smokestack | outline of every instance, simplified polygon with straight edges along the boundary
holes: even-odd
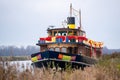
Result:
[[[73,29],[75,29],[75,17],[67,17],[67,22],[68,28]]]

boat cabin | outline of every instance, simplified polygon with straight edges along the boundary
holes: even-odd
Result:
[[[62,52],[67,53],[78,54],[87,56],[97,58],[95,57],[100,57],[101,53],[101,47],[97,47],[97,46],[95,47],[91,46],[90,41],[90,39],[88,42],[88,40],[85,35],[86,35],[85,31],[80,30],[80,28],[76,29],[64,28],[57,28],[53,29],[47,29],[48,37],[44,38],[40,38],[40,39],[37,44],[38,45],[40,46],[40,52],[43,52],[47,50]],[[89,42],[88,43],[88,44],[85,43]],[[92,52],[91,50],[92,48]]]

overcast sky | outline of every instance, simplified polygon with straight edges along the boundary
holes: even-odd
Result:
[[[62,21],[66,19],[67,16],[69,16],[69,6],[71,2],[73,6],[76,9],[81,9],[82,15],[82,26],[85,31],[86,31],[87,35],[87,37],[92,39],[96,41],[100,41],[104,42],[104,46],[106,46],[109,48],[114,48],[112,49],[120,48],[120,0],[0,0],[0,45],[13,45],[20,46],[35,45],[40,37],[42,37],[47,36],[46,29],[47,29],[49,25],[53,25],[57,27],[62,27]]]

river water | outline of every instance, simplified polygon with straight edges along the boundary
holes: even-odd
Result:
[[[4,61],[0,62],[4,67],[5,68],[7,68],[9,66],[14,66],[18,71],[22,71],[28,69],[33,69],[33,66],[30,64],[32,63],[31,60],[28,60],[24,61],[12,61],[2,62]]]

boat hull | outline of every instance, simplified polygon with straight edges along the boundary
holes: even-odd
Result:
[[[52,51],[46,51],[44,52],[39,52],[31,55],[31,58],[33,62],[32,65],[36,67],[42,68],[43,67],[48,67],[53,68],[54,67],[59,68],[57,67],[64,68],[69,68],[67,67],[74,68],[83,68],[87,66],[90,66],[96,63],[97,61],[94,59],[84,56],[75,54],[67,53],[58,52]]]

